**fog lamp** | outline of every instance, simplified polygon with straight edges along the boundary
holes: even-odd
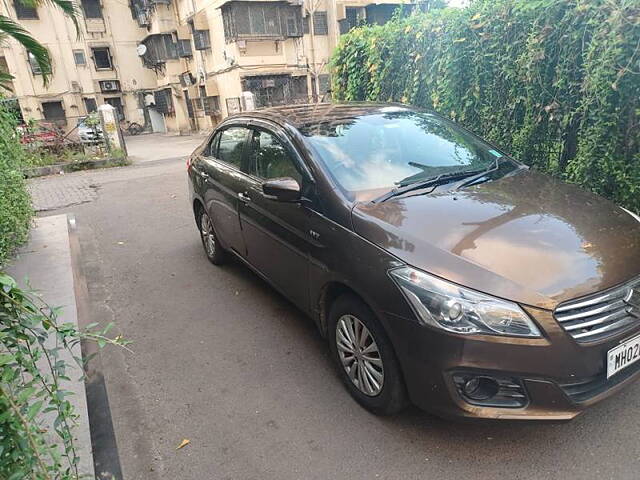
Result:
[[[487,400],[495,396],[499,390],[499,385],[494,379],[487,377],[478,377],[476,376],[466,381],[463,387],[463,391],[466,396],[473,400]]]

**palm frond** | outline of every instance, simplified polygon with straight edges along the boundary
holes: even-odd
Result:
[[[48,83],[50,74],[52,69],[52,64],[51,57],[47,48],[30,35],[23,27],[8,17],[0,14],[0,31],[19,42],[35,59],[42,73],[42,78],[45,85]]]

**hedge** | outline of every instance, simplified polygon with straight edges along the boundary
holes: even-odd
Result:
[[[25,153],[18,139],[16,129],[17,123],[13,112],[5,107],[0,103],[0,270],[16,247],[26,240],[32,213],[31,202],[21,168],[24,162]]]
[[[473,0],[468,8],[437,10],[428,14],[418,13],[402,18],[397,17],[385,25],[361,26],[343,36],[332,58],[332,88],[334,101],[397,101],[436,110],[499,145],[523,162],[537,169],[579,184],[636,211],[640,211],[640,1],[632,0]]]

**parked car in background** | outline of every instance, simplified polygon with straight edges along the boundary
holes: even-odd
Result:
[[[77,122],[77,131],[80,141],[85,144],[93,144],[103,142],[103,132],[98,118],[91,116],[79,118]]]
[[[54,123],[53,123],[43,121],[31,124],[23,124],[17,127],[17,130],[20,136],[20,142],[29,148],[33,148],[52,147],[60,145],[65,142],[65,138],[64,131]]]
[[[206,256],[217,265],[233,254],[313,318],[327,340],[339,374],[353,398],[370,411],[384,415],[400,411],[408,402],[443,416],[507,419],[570,419],[640,376],[640,218],[596,195],[530,170],[501,150],[437,114],[395,104],[315,104],[273,108],[234,115],[223,121],[187,162],[192,208]]]

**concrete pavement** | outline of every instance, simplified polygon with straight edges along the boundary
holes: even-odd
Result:
[[[182,160],[168,160],[124,168],[78,173],[97,189],[96,199],[61,210],[75,212],[89,294],[91,317],[97,321],[115,321],[124,336],[133,341],[134,354],[115,349],[103,351],[101,361],[125,479],[240,479],[482,479],[502,477],[512,479],[636,479],[640,468],[640,417],[640,384],[633,385],[570,423],[554,424],[501,422],[470,424],[449,423],[412,408],[393,418],[378,418],[361,409],[343,389],[330,361],[325,345],[309,319],[244,267],[235,262],[223,267],[212,267],[203,254],[187,197],[185,164]],[[185,448],[176,449],[183,439],[191,440]]]
[[[13,276],[20,287],[24,289],[34,289],[50,307],[63,307],[57,319],[60,325],[68,323],[78,325],[78,316],[72,267],[71,251],[67,223],[67,215],[55,215],[37,219],[31,230],[28,243],[22,248],[8,269],[8,273]],[[68,398],[78,416],[76,423],[73,427],[74,445],[79,458],[78,470],[80,474],[93,477],[94,471],[85,385],[81,378],[83,373],[72,356],[81,357],[80,345],[76,345],[71,352],[63,349],[59,353],[59,360],[66,362],[68,369],[66,374],[71,380],[61,380],[61,388],[72,393]],[[53,433],[54,413],[42,417],[45,425],[51,432],[53,443],[61,440]],[[57,340],[54,335],[46,341],[47,348],[55,348]]]
[[[185,157],[204,141],[205,135],[197,134],[182,136],[155,133],[157,134],[146,134],[134,136],[126,136],[125,140],[130,161],[133,163],[138,163],[161,160],[170,158]]]

